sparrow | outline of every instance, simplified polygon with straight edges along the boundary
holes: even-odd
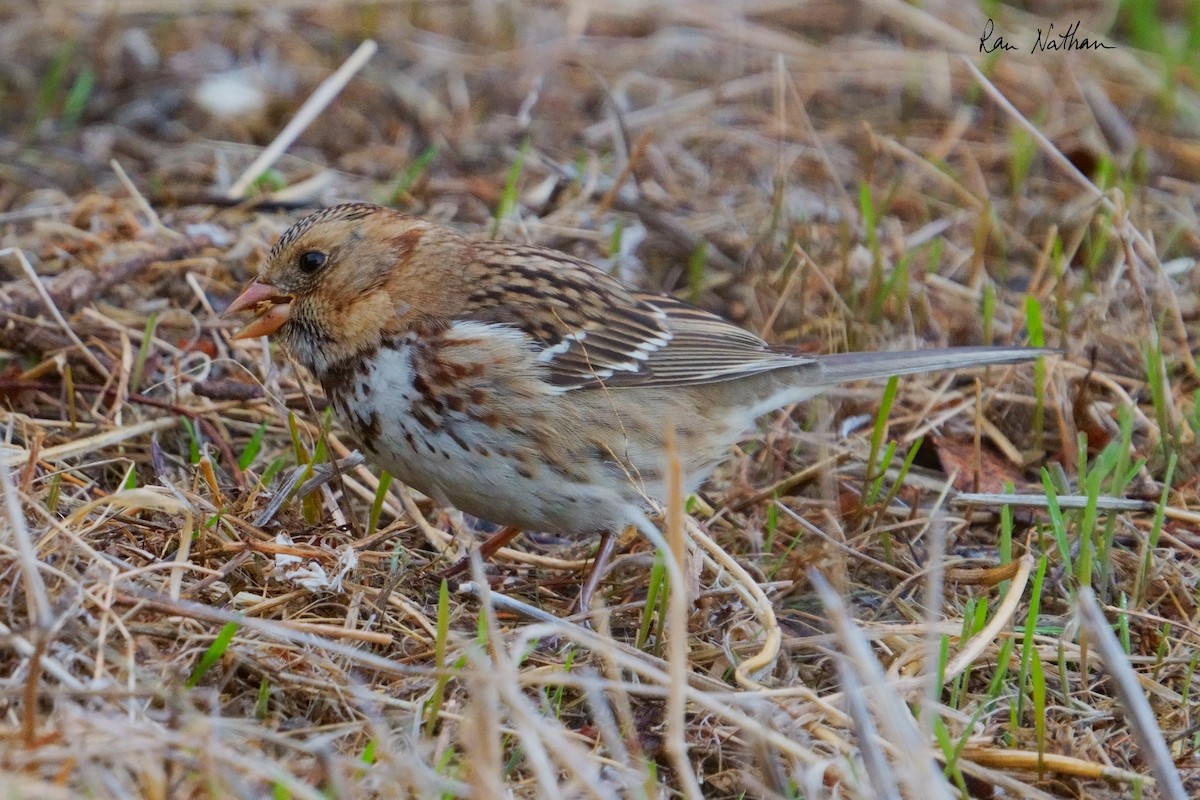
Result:
[[[806,400],[837,384],[904,374],[1024,362],[1053,351],[1020,347],[982,347],[813,355],[774,345],[720,317],[661,294],[635,291],[587,262],[550,248],[496,241],[477,241],[438,224],[375,205],[356,203],[329,207],[297,222],[274,244],[252,283],[228,306],[225,315],[251,310],[255,318],[233,338],[273,336],[319,381],[341,424],[363,449],[369,461],[435,501],[506,528],[490,541],[493,551],[519,531],[540,531],[574,538],[602,536],[602,554],[610,552],[612,536],[632,524],[644,528],[645,512],[667,496],[666,431],[673,427],[685,494],[694,492],[761,415]]]

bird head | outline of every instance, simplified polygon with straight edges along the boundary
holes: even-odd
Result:
[[[389,209],[366,204],[350,204],[331,207],[300,220],[283,234],[261,265],[256,279],[231,303],[222,316],[249,311],[255,318],[233,336],[238,339],[274,335],[306,366],[319,374],[322,367],[377,347],[384,337],[400,335],[417,322],[449,314],[453,300],[452,282],[456,252],[467,249],[466,241],[455,241],[453,232]]]

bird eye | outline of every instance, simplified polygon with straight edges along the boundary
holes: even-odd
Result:
[[[327,259],[326,254],[318,251],[306,251],[299,256],[298,263],[299,268],[304,272],[310,274],[315,272],[323,266]]]

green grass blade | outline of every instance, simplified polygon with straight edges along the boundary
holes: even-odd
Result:
[[[238,459],[238,465],[240,469],[245,470],[249,468],[261,450],[263,440],[269,424],[267,421],[264,421],[251,436],[246,446]]]
[[[152,346],[154,334],[157,326],[157,313],[151,313],[148,317],[144,327],[142,340],[133,368],[129,383],[129,392],[136,393],[140,391],[143,378],[144,367]]]
[[[417,182],[436,158],[438,154],[438,147],[432,143],[422,151],[404,170],[393,185],[387,197],[388,205],[396,206]]]
[[[390,484],[392,480],[392,476],[385,470],[380,473],[379,478],[379,484],[372,503],[369,514],[367,530],[367,535],[370,536],[376,531]]]
[[[863,492],[864,497],[870,496],[871,490],[871,484],[876,478],[880,452],[887,429],[887,423],[898,389],[898,377],[892,376],[887,381],[881,398],[880,407],[875,420],[871,439]]]
[[[434,665],[439,673],[434,687],[425,705],[425,734],[430,737],[435,734],[439,717],[438,713],[442,707],[450,677],[447,661],[449,626],[449,595],[448,582],[443,579],[439,587],[437,611],[436,632],[434,644]]]
[[[530,141],[527,137],[523,142],[516,158],[509,171],[497,208],[491,232],[491,237],[496,237],[499,233],[500,227],[504,219],[508,217],[516,207],[518,183],[523,170],[524,161],[529,149]]]
[[[193,688],[199,684],[203,677],[223,656],[237,631],[240,627],[240,622],[235,620],[230,622],[223,626],[210,645],[205,651],[185,684],[189,688]]]

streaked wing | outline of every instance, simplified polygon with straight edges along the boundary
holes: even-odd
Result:
[[[714,315],[662,295],[634,294],[596,267],[558,252],[531,247],[488,242],[476,246],[480,268],[468,275],[472,286],[465,318],[517,326],[540,345],[539,360],[546,364],[548,382],[567,390],[598,387],[675,386],[728,380],[749,374],[808,363],[814,360],[773,349],[764,340]]]
[[[637,374],[628,376],[614,375],[617,381],[608,381],[609,386],[626,385],[673,386],[724,381],[751,374],[812,363],[815,359],[772,347],[759,337],[715,315],[665,296],[635,295],[639,300],[660,310],[666,315],[666,327],[672,335],[668,345],[651,353]]]

